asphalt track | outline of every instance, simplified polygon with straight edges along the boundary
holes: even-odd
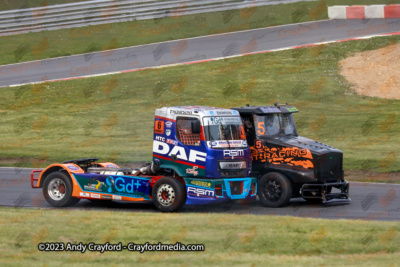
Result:
[[[188,206],[184,206],[182,212],[194,212],[244,214],[267,215],[284,215],[300,217],[307,217],[333,219],[385,220],[386,221],[400,221],[400,185],[388,184],[364,183],[351,183],[350,192],[351,202],[343,201],[334,201],[324,204],[311,204],[301,199],[292,199],[289,205],[285,207],[275,209],[262,207],[258,201],[247,203],[242,203],[239,201],[226,203],[218,205]],[[30,173],[31,169],[23,168],[0,168],[0,206],[5,206],[19,208],[25,207],[30,208],[52,208],[44,199],[42,193],[42,189],[32,189],[30,183]],[[151,203],[141,203],[119,202],[104,201],[103,204],[94,204],[87,200],[81,200],[78,204],[66,209],[93,210],[105,211],[110,210],[128,212],[158,212]]]
[[[32,62],[0,66],[0,87],[22,84],[34,83],[49,80],[57,80],[77,78],[116,72],[126,72],[155,67],[186,63],[192,63],[289,48],[319,43],[363,38],[372,36],[389,34],[393,35],[400,34],[400,19],[376,19],[374,20],[331,20],[273,27],[219,35],[194,38],[139,46]],[[351,183],[350,195],[351,203],[338,201],[317,205],[310,204],[301,199],[293,199],[289,205],[278,209],[264,208],[257,202],[248,203],[234,202],[221,205],[191,206],[185,206],[182,212],[199,212],[274,215],[286,215],[302,217],[341,219],[384,220],[391,221],[400,219],[400,185],[365,183]],[[44,201],[41,189],[32,189],[30,185],[30,169],[6,168],[0,168],[0,206],[40,208],[52,208]],[[102,205],[96,205],[86,200],[82,200],[70,209],[83,209],[114,210],[130,212],[157,212],[151,203],[144,204],[117,202],[106,202]]]
[[[186,64],[263,52],[321,43],[363,38],[377,35],[400,34],[400,19],[371,19],[367,20],[327,20],[257,29],[231,33],[199,37],[138,46],[72,56],[0,66],[0,87],[11,86],[48,81],[71,79],[104,74],[134,71],[147,68],[165,66],[176,64]]]

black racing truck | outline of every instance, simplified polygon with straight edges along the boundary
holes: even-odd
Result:
[[[330,146],[298,135],[292,113],[299,112],[295,107],[276,103],[272,106],[251,106],[232,108],[239,112],[243,122],[248,143],[251,149],[252,163],[252,177],[256,177],[258,181],[258,195],[262,205],[269,207],[279,207],[288,203],[291,198],[301,197],[310,202],[325,202],[334,199],[349,199],[349,183],[344,179],[343,164],[343,153],[339,150]]]

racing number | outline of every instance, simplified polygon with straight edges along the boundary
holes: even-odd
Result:
[[[262,147],[261,141],[258,140],[254,143],[256,144],[256,148],[259,149]]]
[[[159,121],[155,121],[155,133],[158,134],[163,134],[164,132],[164,121],[158,120]]]
[[[258,122],[257,125],[257,133],[260,135],[264,135],[265,133],[265,131],[264,122]]]

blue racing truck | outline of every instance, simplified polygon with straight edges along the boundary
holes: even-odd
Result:
[[[257,179],[250,177],[251,165],[251,153],[246,138],[239,112],[234,110],[199,106],[182,106],[178,107],[165,107],[156,110],[155,115],[153,146],[153,161],[140,169],[120,168],[117,164],[108,162],[98,162],[98,158],[79,159],[53,164],[42,170],[34,170],[31,174],[32,188],[42,188],[44,197],[50,205],[59,207],[73,205],[81,199],[93,200],[152,201],[159,210],[168,212],[177,210],[186,204],[205,204],[240,199],[255,200],[257,191]]]

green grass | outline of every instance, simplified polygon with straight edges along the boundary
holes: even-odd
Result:
[[[42,7],[52,5],[63,4],[86,1],[84,0],[50,0],[52,1],[45,0],[2,0],[0,3],[0,11],[8,10],[21,9],[36,7]]]
[[[400,259],[399,236],[400,227],[399,222],[333,220],[270,216],[219,214],[175,214],[66,210],[44,210],[0,208],[1,219],[0,238],[0,263],[4,266],[29,266],[35,261],[35,265],[53,266],[57,265],[80,266],[108,265],[115,266],[146,266],[160,264],[171,266],[202,266],[207,265],[230,266],[273,266],[277,265],[292,266],[341,266],[345,265],[368,266],[387,266],[396,264]],[[145,252],[141,254],[137,252],[106,252],[102,254],[98,252],[39,252],[36,245],[41,242],[88,243],[93,242],[101,245],[106,242],[127,244],[131,242],[138,244],[161,242],[167,244],[178,242],[185,244],[205,244],[205,252]]]
[[[354,93],[350,85],[338,72],[338,61],[356,52],[383,47],[394,42],[400,42],[400,37],[381,37],[366,40],[352,41],[316,47],[254,55],[186,66],[181,66],[43,84],[34,86],[29,85],[13,88],[3,88],[0,100],[2,119],[0,126],[0,165],[43,167],[49,163],[76,158],[94,157],[124,163],[151,160],[154,117],[154,109],[166,106],[189,105],[209,105],[229,108],[249,103],[253,105],[270,105],[276,102],[287,102],[296,106],[301,112],[294,114],[299,134],[332,145],[344,152],[344,169],[349,170],[359,169],[383,172],[400,170],[400,161],[395,148],[400,141],[400,124],[396,122],[399,116],[399,100],[389,100],[360,96]]]
[[[400,0],[391,1],[373,0],[355,0],[351,1],[345,0],[331,0],[327,1],[315,1],[273,5],[223,12],[214,12],[182,16],[172,13],[176,16],[155,20],[148,20],[120,23],[97,25],[79,28],[75,28],[1,37],[0,48],[0,65],[6,64],[48,58],[84,53],[103,50],[178,39],[220,33],[259,28],[270,26],[324,19],[327,19],[327,6],[338,5],[400,3]]]

